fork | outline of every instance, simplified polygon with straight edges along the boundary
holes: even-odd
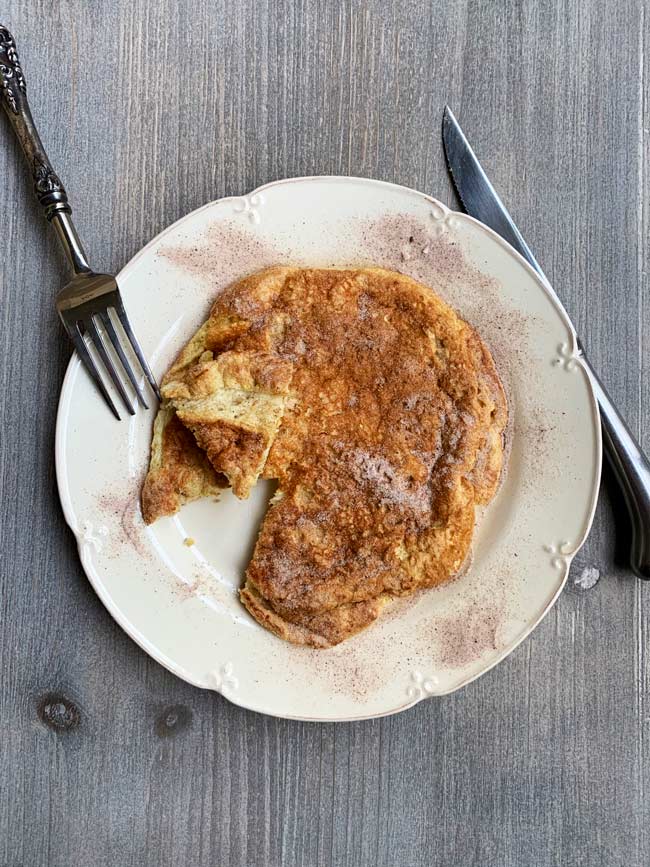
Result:
[[[144,389],[127,354],[132,351],[155,395],[160,399],[159,388],[130,324],[115,277],[92,271],[71,217],[71,209],[65,189],[50,163],[33,120],[27,99],[25,78],[21,68],[13,35],[0,24],[0,99],[19,141],[32,174],[34,191],[47,219],[53,227],[74,272],[73,278],[56,296],[56,307],[64,327],[84,365],[116,418],[120,421],[120,414],[101,374],[91,348],[114,384],[129,414],[135,415],[138,402],[148,410]],[[123,374],[130,381],[135,397],[129,393]],[[124,337],[117,333],[120,327]]]

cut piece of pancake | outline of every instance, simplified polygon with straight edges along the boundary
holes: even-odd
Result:
[[[228,477],[235,493],[245,497],[259,476],[278,480],[278,493],[263,523],[240,597],[259,623],[289,641],[323,647],[338,643],[371,623],[389,599],[446,581],[460,570],[469,550],[474,526],[474,505],[491,500],[501,476],[507,404],[492,358],[477,333],[433,292],[401,274],[373,268],[346,270],[273,268],[228,287],[216,301],[209,318],[185,348],[163,381],[163,398],[208,457],[212,468]]]
[[[277,433],[287,401],[292,369],[291,363],[263,351],[226,351],[214,358],[213,352],[204,348],[211,331],[205,328],[191,341],[190,363],[174,366],[162,382],[162,394],[167,406],[173,407],[180,422],[193,433],[198,445],[206,454],[213,468],[227,478],[236,496],[246,498],[263,470],[270,447]]]
[[[217,495],[227,484],[225,477],[216,473],[204,453],[197,445],[191,433],[177,418],[174,409],[168,406],[162,406],[155,420],[151,449],[150,467],[143,488],[141,498],[143,516],[146,523],[151,524],[159,517],[175,513],[185,503],[205,497]]]

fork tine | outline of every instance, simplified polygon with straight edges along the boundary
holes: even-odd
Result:
[[[101,358],[104,365],[120,395],[128,411],[131,415],[135,415],[135,409],[125,388],[121,378],[108,352],[93,316],[91,315],[84,322],[84,327],[90,334],[96,349]]]
[[[129,322],[125,309],[119,293],[115,300],[115,309],[125,332],[139,361],[143,371],[158,399],[161,400],[161,396],[159,388],[146,360]]]
[[[121,420],[119,413],[98,371],[94,361],[87,348],[85,342],[77,324],[70,326],[64,321],[65,328],[80,358],[91,377],[95,382],[112,412],[118,421]]]
[[[134,371],[125,354],[108,309],[100,311],[99,315],[110,340],[125,372],[134,387],[137,397],[144,409],[148,409],[148,405],[145,398]]]

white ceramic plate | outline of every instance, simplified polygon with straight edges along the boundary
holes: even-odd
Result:
[[[512,417],[510,462],[502,489],[480,520],[473,547],[473,564],[464,576],[443,587],[395,604],[373,627],[333,649],[324,651],[291,646],[258,626],[238,602],[237,592],[270,493],[265,483],[258,485],[248,501],[238,501],[230,494],[186,506],[178,515],[145,528],[139,510],[139,490],[147,462],[154,411],[117,423],[109,413],[76,356],[71,360],[62,390],[56,432],[56,467],[64,515],[77,538],[83,567],[100,598],[123,629],[154,658],[188,682],[218,691],[242,706],[278,716],[320,720],[363,718],[398,712],[425,697],[453,691],[488,670],[517,646],[549,609],[565,582],[571,559],[586,538],[595,507],[601,464],[599,415],[589,382],[577,354],[574,330],[563,311],[525,261],[490,230],[421,193],[387,183],[363,179],[318,177],[274,182],[245,197],[219,200],[189,214],[149,243],[123,270],[118,279],[135,329],[158,378],[201,321],[218,292],[230,282],[270,264],[338,266],[373,263],[403,271],[435,289],[478,329],[492,350],[508,392]]]

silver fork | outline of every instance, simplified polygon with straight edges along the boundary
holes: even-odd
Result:
[[[138,400],[144,408],[148,408],[144,392],[144,382],[140,383],[129,354],[134,355],[156,396],[160,399],[158,386],[129,322],[116,280],[113,276],[93,272],[89,265],[80,240],[71,218],[71,210],[65,189],[50,163],[34,123],[27,100],[25,79],[19,62],[14,39],[8,30],[0,24],[0,101],[18,138],[32,174],[35,193],[47,219],[53,226],[74,272],[73,278],[56,296],[56,307],[66,331],[83,363],[118,421],[121,417],[99,369],[101,365],[108,373],[129,413],[135,414]],[[124,374],[133,388],[133,397],[124,379]],[[97,364],[94,353],[101,364]]]

